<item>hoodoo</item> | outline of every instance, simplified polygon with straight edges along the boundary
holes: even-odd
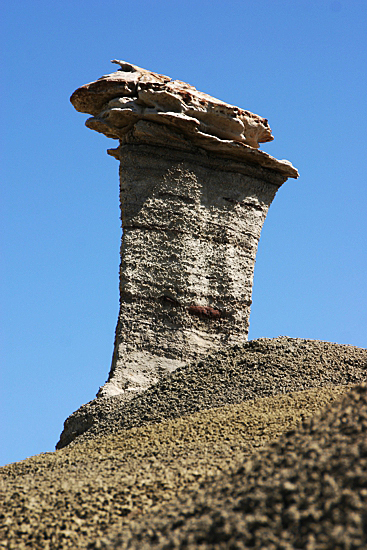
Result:
[[[98,391],[98,396],[121,395],[128,398],[156,383],[161,376],[222,347],[247,341],[255,259],[261,231],[269,207],[278,189],[289,177],[298,178],[298,171],[287,161],[280,161],[259,149],[259,144],[274,139],[267,120],[246,110],[228,104],[196,90],[193,86],[121,61],[113,61],[119,65],[118,70],[76,90],[70,100],[78,111],[93,115],[85,122],[88,127],[120,141],[118,147],[107,152],[120,161],[120,194],[122,229],[120,280],[120,305],[112,363],[107,383]]]

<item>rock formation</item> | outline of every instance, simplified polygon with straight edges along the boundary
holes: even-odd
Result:
[[[157,382],[163,375],[224,346],[247,341],[254,265],[260,233],[269,207],[279,187],[290,177],[297,178],[299,172],[287,161],[280,161],[258,149],[259,144],[273,139],[267,120],[259,116],[206,95],[188,84],[140,68],[122,61],[115,61],[120,69],[76,90],[70,100],[78,111],[94,115],[85,122],[88,127],[120,141],[119,146],[107,152],[120,161],[120,197],[123,234],[121,249],[120,288],[120,309],[116,332],[114,352],[108,381],[99,391],[99,396],[122,395],[127,398]]]

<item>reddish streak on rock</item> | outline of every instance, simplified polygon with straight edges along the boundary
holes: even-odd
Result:
[[[221,313],[220,311],[209,306],[198,306],[193,305],[189,306],[188,310],[191,315],[195,315],[201,317],[205,317],[210,318],[217,319],[221,317]]]

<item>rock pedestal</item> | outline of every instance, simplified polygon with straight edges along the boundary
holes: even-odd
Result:
[[[94,115],[86,123],[88,127],[119,140],[119,147],[107,151],[120,161],[120,193],[122,228],[120,280],[120,307],[111,369],[107,383],[100,389],[98,396],[124,395],[127,399],[157,382],[161,376],[222,347],[244,342],[248,335],[254,265],[260,233],[269,207],[279,187],[290,177],[297,177],[298,173],[288,161],[279,161],[258,149],[259,143],[273,139],[267,120],[201,93],[191,86],[118,60],[119,70],[79,89],[72,95],[71,100],[76,109]]]

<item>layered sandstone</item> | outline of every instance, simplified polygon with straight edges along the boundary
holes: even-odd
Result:
[[[86,123],[88,127],[118,140],[120,145],[108,152],[120,161],[120,196],[123,233],[121,251],[120,284],[120,307],[112,364],[107,384],[100,390],[99,396],[123,395],[129,397],[155,383],[164,375],[223,346],[240,344],[247,340],[254,265],[260,233],[269,207],[279,187],[290,177],[297,177],[299,172],[287,161],[280,161],[259,150],[259,144],[273,139],[267,120],[242,109],[225,103],[200,92],[190,85],[118,60],[119,71],[79,88],[70,99],[77,110],[93,115]]]
[[[146,70],[123,61],[112,60],[121,67],[117,72],[103,76],[98,80],[78,88],[71,97],[71,102],[77,111],[94,115],[85,123],[88,127],[104,134],[108,137],[119,139],[123,143],[130,143],[133,138],[151,141],[150,132],[160,132],[159,140],[166,142],[171,147],[182,147],[184,137],[189,139],[189,143],[221,155],[271,168],[288,177],[298,177],[298,173],[288,160],[280,161],[261,151],[257,151],[259,144],[274,140],[267,119],[240,108],[233,106],[199,91],[194,87],[184,82]],[[160,126],[154,130],[150,124],[138,124],[142,121],[152,122]],[[170,130],[175,130],[174,134],[170,136]]]

